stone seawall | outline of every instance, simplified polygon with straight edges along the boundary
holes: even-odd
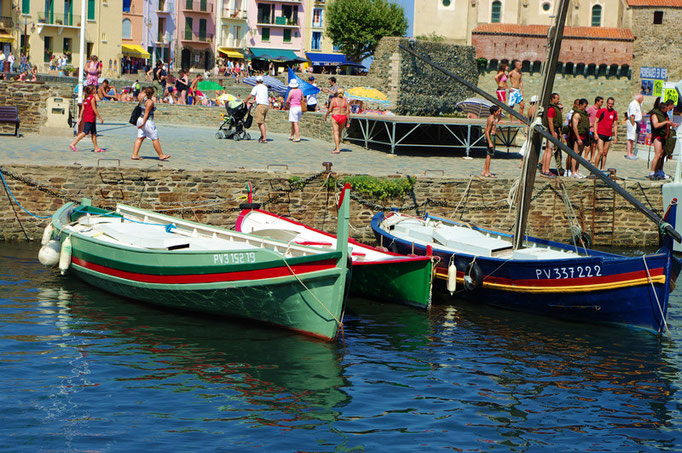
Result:
[[[39,215],[49,215],[65,201],[89,197],[96,206],[112,207],[118,202],[161,211],[188,219],[224,227],[233,227],[243,198],[245,183],[251,181],[255,188],[254,200],[264,203],[264,208],[281,215],[289,216],[322,230],[336,231],[336,189],[329,189],[326,173],[295,175],[286,175],[263,172],[165,169],[25,166],[3,166],[2,171],[14,195],[25,208]],[[429,213],[449,218],[454,218],[503,231],[511,231],[515,212],[505,203],[513,180],[497,180],[495,184],[479,179],[434,179],[419,177],[414,182],[413,192],[400,198],[380,201],[360,192],[353,192],[354,201],[351,205],[351,234],[357,239],[373,243],[374,239],[369,224],[373,213],[392,206],[399,207],[411,214]],[[573,208],[582,227],[593,236],[596,245],[640,247],[658,244],[658,234],[655,226],[609,189],[593,180],[565,181]],[[553,240],[570,241],[561,189],[556,181],[537,181],[529,224],[529,234]],[[4,195],[0,201],[0,239],[14,240],[23,239],[23,232],[7,199]],[[662,201],[660,184],[620,183],[638,198],[660,214]],[[17,209],[21,223],[31,239],[40,239],[46,221],[30,217]]]
[[[67,99],[71,98],[71,89],[69,85],[60,83],[56,83],[5,81],[0,81],[0,105],[17,106],[20,122],[20,133],[24,134],[29,133],[36,133],[45,122],[47,118],[47,99],[53,97],[62,97]],[[0,124],[0,133],[14,133],[14,125]]]

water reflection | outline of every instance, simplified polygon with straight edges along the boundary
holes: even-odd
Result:
[[[103,353],[115,361],[116,356],[121,357],[127,366],[137,371],[130,377],[117,377],[118,381],[134,381],[137,385],[146,381],[162,388],[167,383],[183,380],[186,375],[195,376],[215,389],[222,389],[229,400],[218,408],[227,413],[234,409],[233,401],[242,399],[250,405],[248,420],[256,424],[285,426],[289,428],[309,428],[317,424],[333,421],[350,397],[341,389],[347,385],[341,373],[338,346],[310,339],[276,329],[269,329],[228,320],[196,316],[144,306],[95,290],[79,282],[63,282],[64,288],[72,294],[65,306],[74,322],[87,321],[87,330],[81,333],[87,341],[117,339],[115,348],[88,348],[89,353]],[[203,386],[192,379],[190,388],[182,388],[175,391],[201,391]],[[139,355],[133,364],[127,360],[133,352]],[[207,389],[206,399],[219,396]],[[229,414],[225,414],[225,421],[233,417]],[[289,417],[280,417],[282,411]]]

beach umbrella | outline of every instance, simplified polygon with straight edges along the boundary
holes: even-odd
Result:
[[[355,87],[347,90],[346,94],[349,99],[360,100],[366,102],[372,102],[385,105],[391,104],[391,102],[385,94],[379,90],[369,87]]]
[[[456,107],[462,111],[467,114],[476,114],[479,118],[483,117],[487,117],[489,114],[489,108],[494,104],[489,101],[482,98],[473,97],[475,98],[469,98],[456,104]]]
[[[226,93],[222,94],[216,99],[219,101],[229,102],[237,100],[237,97],[233,95]]]
[[[213,81],[209,80],[206,80],[199,82],[197,87],[198,89],[203,91],[214,90],[222,90],[225,88],[224,87],[217,83]]]
[[[280,80],[276,78],[269,76],[263,76],[263,83],[272,91],[282,96],[286,95],[288,87]],[[254,86],[256,85],[256,76],[251,76],[243,79],[243,83],[247,85]]]

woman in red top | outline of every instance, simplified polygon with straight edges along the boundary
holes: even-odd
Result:
[[[72,151],[77,152],[76,144],[87,135],[90,134],[94,147],[94,152],[103,152],[104,150],[99,148],[97,143],[96,118],[99,118],[103,125],[103,119],[97,109],[96,105],[95,86],[86,86],[84,89],[85,100],[83,101],[81,113],[81,120],[84,124],[83,131],[78,134],[70,145]]]

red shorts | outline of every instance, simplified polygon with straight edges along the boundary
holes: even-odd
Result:
[[[504,103],[506,103],[506,90],[497,90],[496,93],[498,100]]]

